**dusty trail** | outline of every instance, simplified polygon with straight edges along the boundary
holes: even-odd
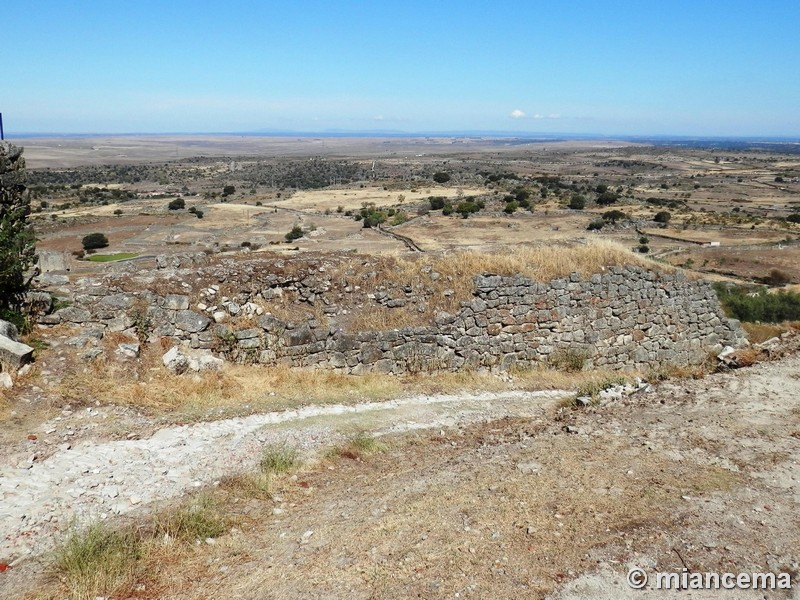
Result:
[[[556,400],[569,396],[566,391],[542,391],[429,396],[423,396],[354,405],[310,406],[298,409],[161,429],[146,439],[121,440],[102,443],[82,442],[73,448],[60,451],[40,462],[2,465],[0,476],[0,559],[13,565],[47,551],[62,532],[74,522],[83,523],[141,510],[150,503],[179,496],[189,489],[210,484],[222,477],[255,467],[265,444],[284,443],[300,448],[306,454],[338,442],[359,431],[398,432],[425,427],[442,427],[498,419],[509,416],[532,416],[541,413]]]

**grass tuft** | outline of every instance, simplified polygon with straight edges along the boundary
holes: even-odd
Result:
[[[269,445],[264,449],[260,463],[260,469],[263,474],[275,475],[280,474],[287,473],[300,467],[302,463],[297,450],[283,445]]]
[[[175,509],[158,514],[155,518],[154,527],[154,536],[161,537],[167,535],[171,538],[182,541],[192,541],[218,537],[226,531],[227,527],[226,521],[220,514],[217,506],[212,497],[207,495],[200,495],[187,504]]]
[[[72,533],[56,551],[56,567],[63,574],[72,600],[81,600],[110,595],[131,581],[142,551],[140,540],[133,530],[129,529],[114,530],[101,523],[96,523],[83,530]]]

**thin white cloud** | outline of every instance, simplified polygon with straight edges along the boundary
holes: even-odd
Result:
[[[511,112],[509,116],[514,119],[548,120],[553,119],[560,119],[561,115],[557,113],[552,113],[545,115],[537,113],[529,116],[523,111],[519,109],[516,109]]]

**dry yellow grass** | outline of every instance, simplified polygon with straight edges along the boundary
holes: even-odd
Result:
[[[780,335],[788,330],[788,327],[781,325],[758,323],[753,323],[745,322],[741,324],[743,328],[747,333],[747,337],[751,343],[760,343],[772,338]]]
[[[653,269],[664,270],[665,266],[632,252],[620,244],[604,240],[596,240],[586,244],[535,246],[519,246],[512,248],[502,248],[492,252],[463,251],[445,254],[437,260],[430,261],[431,266],[443,274],[461,277],[465,275],[470,276],[480,273],[491,273],[508,276],[520,274],[540,282],[545,282],[577,272],[584,276],[600,272],[610,266],[637,265]]]
[[[605,240],[596,240],[585,244],[503,247],[493,251],[481,252],[470,250],[397,258],[385,258],[386,264],[377,280],[372,282],[373,290],[381,286],[401,286],[420,280],[434,291],[425,313],[421,313],[413,306],[389,309],[380,306],[361,311],[351,317],[348,324],[350,330],[354,331],[391,329],[432,323],[433,317],[437,311],[457,312],[462,302],[471,298],[474,292],[474,275],[487,273],[509,276],[521,275],[543,283],[578,272],[584,277],[601,272],[611,266],[635,265],[654,270],[671,272],[675,269],[632,252],[620,244]],[[434,271],[442,275],[435,281],[422,276],[423,269]],[[445,296],[445,289],[452,292]]]
[[[210,414],[219,417],[288,409],[311,404],[350,404],[367,401],[379,401],[408,395],[454,393],[477,390],[498,391],[513,389],[535,390],[546,389],[575,389],[611,376],[611,372],[597,371],[567,373],[548,368],[539,368],[517,371],[503,378],[494,374],[469,370],[397,376],[370,374],[358,376],[322,369],[303,369],[281,366],[253,366],[226,364],[221,372],[207,372],[175,376],[157,365],[162,348],[147,350],[136,370],[114,362],[97,361],[83,370],[75,370],[64,377],[57,391],[64,400],[77,405],[99,401],[103,404],[138,407],[154,414],[170,414],[185,420],[202,419]]]

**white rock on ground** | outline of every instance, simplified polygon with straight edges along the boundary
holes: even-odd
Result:
[[[176,374],[181,374],[186,371],[189,366],[189,359],[182,353],[180,349],[176,346],[167,351],[162,357],[162,362],[167,369]]]

